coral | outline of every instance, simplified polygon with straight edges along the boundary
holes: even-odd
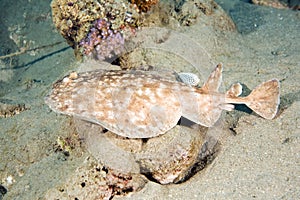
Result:
[[[236,30],[233,22],[217,4],[212,0],[165,1],[160,3],[160,0],[75,0],[71,1],[67,0],[52,0],[51,4],[53,21],[60,33],[74,49],[77,59],[87,56],[93,56],[98,59],[106,59],[118,54],[123,50],[123,43],[126,42],[126,47],[130,46],[131,38],[140,27],[152,26],[153,27],[162,26],[177,27],[178,23],[183,26],[190,26],[199,21],[204,24],[208,25],[212,25],[219,29],[228,30]],[[105,35],[109,35],[107,38]]]
[[[83,52],[85,55],[92,56],[97,59],[102,60],[106,58],[110,58],[121,53],[124,49],[124,38],[120,32],[121,31],[114,30],[112,29],[111,24],[111,23],[104,19],[97,19],[91,28],[89,33],[88,33],[87,37],[80,42],[79,46],[83,48]]]
[[[81,40],[85,36],[87,31],[89,28],[90,24],[98,18],[103,17],[103,8],[92,0],[87,0],[83,1],[77,0],[71,2],[64,0],[53,0],[51,3],[53,21],[56,27],[60,32],[62,36],[66,39],[70,46],[75,47],[77,42]]]
[[[51,3],[53,22],[60,33],[75,50],[75,54],[80,57],[84,54],[90,55],[95,48],[95,54],[98,59],[103,59],[103,57],[110,57],[113,48],[118,48],[123,45],[116,45],[117,42],[123,42],[124,33],[128,29],[136,29],[142,22],[145,17],[141,12],[150,10],[151,5],[156,4],[159,0],[140,1],[135,1],[131,4],[128,0],[76,0],[72,1],[64,0],[53,0]],[[105,26],[108,29],[106,34],[104,30]],[[108,33],[109,36],[105,37],[103,36]],[[97,24],[101,26],[97,29]],[[117,49],[115,53],[119,52]],[[96,39],[99,35],[100,37]]]
[[[118,31],[125,23],[128,18],[126,18],[129,5],[123,0],[116,1],[110,0],[76,0],[71,2],[67,0],[53,0],[51,4],[52,10],[53,21],[56,27],[59,31],[62,36],[66,39],[69,45],[75,49],[75,53],[77,57],[81,57],[83,52],[86,50],[82,51],[81,52],[79,43],[83,41],[88,35],[92,27],[98,19],[104,19],[110,22],[111,28]]]

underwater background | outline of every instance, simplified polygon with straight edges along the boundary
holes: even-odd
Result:
[[[112,1],[80,0],[68,1],[60,0],[54,1],[59,9],[75,14],[67,17],[56,13],[56,22],[51,9],[51,1],[26,0],[18,1],[0,0],[0,7],[0,199],[112,199],[264,199],[298,199],[300,195],[300,67],[300,17],[298,1],[290,1],[200,0],[152,1],[133,0],[129,2],[133,5],[124,8],[121,0]],[[211,131],[220,142],[221,150],[208,166],[183,183],[163,185],[151,180],[142,181],[136,186],[133,177],[124,177],[109,173],[103,164],[97,163],[87,146],[97,145],[92,142],[84,143],[78,132],[89,129],[91,125],[76,121],[70,117],[53,113],[44,102],[44,98],[50,91],[53,83],[71,71],[84,71],[102,67],[112,69],[110,63],[117,65],[124,69],[142,66],[152,66],[164,69],[197,73],[202,84],[218,62],[224,64],[222,90],[226,91],[232,83],[240,82],[250,91],[262,82],[276,77],[281,83],[279,114],[272,120],[266,120],[242,109],[229,113],[224,113],[221,124]],[[105,14],[88,10],[97,6],[110,8]],[[103,33],[100,42],[95,40],[95,34],[101,34],[104,30],[112,36],[109,41]],[[75,9],[88,9],[84,16],[77,17]],[[122,159],[110,156],[114,163],[120,163]],[[92,17],[86,20],[85,15]]]

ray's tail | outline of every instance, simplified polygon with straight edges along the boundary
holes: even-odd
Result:
[[[272,119],[276,116],[278,109],[279,104],[280,102],[279,81],[276,79],[272,79],[257,86],[248,96],[244,98],[245,102],[244,103],[251,109],[258,114],[264,118],[268,119]]]

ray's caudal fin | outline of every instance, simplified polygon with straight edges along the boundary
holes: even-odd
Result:
[[[279,81],[276,79],[272,79],[257,86],[248,96],[244,98],[245,102],[246,105],[255,112],[264,118],[269,119],[273,119],[277,113],[278,107],[280,102],[279,91]]]

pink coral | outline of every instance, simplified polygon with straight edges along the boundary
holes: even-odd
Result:
[[[111,26],[111,23],[104,19],[97,19],[91,28],[86,38],[81,41],[79,45],[83,48],[83,53],[88,56],[92,56],[97,59],[102,60],[103,60],[114,57],[116,55],[120,54],[124,49],[124,38],[121,33],[121,32],[117,30],[113,30]]]

